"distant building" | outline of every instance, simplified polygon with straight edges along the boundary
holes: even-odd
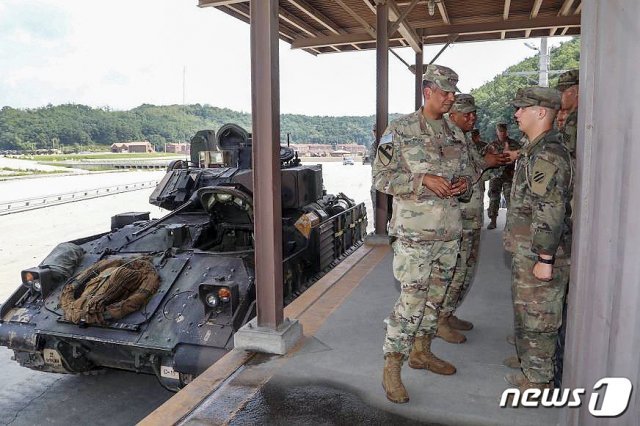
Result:
[[[166,152],[168,153],[185,154],[189,154],[190,152],[190,145],[186,143],[167,143],[166,146]]]
[[[366,146],[355,144],[339,144],[335,145],[327,144],[293,144],[290,146],[298,152],[299,156],[308,157],[321,157],[336,156],[340,157],[344,154],[363,155],[366,151]]]
[[[111,146],[111,152],[116,153],[128,152],[128,147],[126,143],[113,143]]]
[[[352,154],[349,152],[351,151],[341,149],[337,149],[335,150],[330,152],[330,155],[333,157],[341,157],[344,155]]]
[[[366,148],[364,145],[354,144],[337,144],[336,146],[336,150],[342,150],[347,151],[352,154],[358,155],[362,155],[366,152]]]
[[[133,141],[131,142],[115,143],[111,145],[111,152],[120,153],[124,152],[137,153],[150,153],[155,152],[153,145],[147,141]]]
[[[153,146],[150,142],[146,141],[138,141],[134,142],[127,142],[128,147],[128,151],[131,153],[151,153],[155,151]]]

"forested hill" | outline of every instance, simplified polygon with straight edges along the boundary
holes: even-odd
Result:
[[[177,105],[165,106],[143,105],[128,111],[114,111],[72,104],[25,110],[5,107],[0,111],[0,150],[15,150],[60,147],[66,151],[76,151],[98,146],[106,147],[116,142],[148,140],[161,150],[165,142],[179,142],[189,140],[198,130],[207,129],[216,130],[226,123],[236,123],[251,132],[250,114],[204,105]],[[283,143],[289,132],[293,143],[346,143],[369,144],[372,138],[373,116],[325,117],[284,114],[281,118],[281,131]]]
[[[198,130],[207,129],[217,130],[222,124],[234,122],[250,130],[250,114],[204,105],[175,105],[165,106],[143,105],[128,111],[118,111],[71,104],[32,109],[15,109],[7,106],[0,110],[0,150],[15,150],[59,147],[67,151],[85,150],[93,146],[107,147],[115,142],[148,140],[161,150],[165,142],[177,142],[189,140]],[[538,56],[533,56],[509,68],[489,82],[472,91],[479,107],[478,124],[484,140],[494,139],[494,124],[501,121],[509,123],[511,134],[515,137],[518,133],[512,118],[514,111],[509,102],[518,88],[536,83],[538,75],[518,76],[509,73],[538,70]],[[354,116],[330,117],[284,114],[281,118],[281,135],[283,142],[289,132],[293,143],[348,143],[367,144],[371,142],[374,116]],[[573,39],[552,50],[550,70],[571,69],[578,67],[580,44],[579,39]],[[550,76],[552,86],[557,79],[557,75]]]
[[[495,124],[501,122],[509,123],[509,134],[514,138],[520,134],[513,117],[515,110],[510,104],[518,88],[538,84],[538,69],[539,57],[536,55],[510,67],[491,81],[470,92],[475,98],[478,109],[478,121],[476,125],[480,130],[482,139],[489,141],[495,139]],[[580,38],[575,38],[552,49],[550,53],[549,76],[549,86],[555,87],[559,74],[552,70],[567,70],[579,68],[580,46]],[[531,71],[535,73],[528,75],[514,75],[514,73]]]

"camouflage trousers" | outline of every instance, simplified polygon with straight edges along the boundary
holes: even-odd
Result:
[[[436,331],[438,314],[453,275],[460,244],[459,240],[447,241],[432,241],[421,243],[414,243],[398,239],[393,244],[394,255],[393,264],[394,277],[401,283],[401,294],[387,320],[387,331],[383,349],[385,353],[403,353],[406,358],[409,354],[416,335],[434,335]]]
[[[510,202],[510,196],[512,185],[512,180],[507,178],[499,177],[490,180],[489,184],[488,195],[490,201],[488,209],[488,218],[497,218],[499,209],[500,207],[501,193],[503,193],[508,209]]]
[[[512,261],[512,295],[514,310],[516,349],[521,362],[522,371],[532,383],[546,383],[554,379],[554,360],[558,331],[561,325],[569,273],[569,266],[553,266],[553,279],[548,282],[541,281],[535,278],[532,271],[536,261],[519,253],[514,253]]]
[[[460,253],[455,268],[451,284],[446,293],[441,312],[446,313],[452,313],[461,305],[469,290],[474,278],[476,270],[480,240],[481,229],[464,229],[460,249]]]

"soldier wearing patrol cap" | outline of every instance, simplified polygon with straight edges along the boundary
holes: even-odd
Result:
[[[564,142],[575,161],[576,155],[577,128],[579,93],[579,69],[574,69],[564,73],[559,76],[556,88],[561,92],[561,109],[557,119],[558,128],[562,134]],[[566,299],[563,319],[563,323],[559,331],[556,349],[555,370],[555,384],[560,386],[563,370],[563,357],[566,329],[566,325],[564,321],[566,318]],[[572,215],[574,203],[572,199],[571,204],[571,213]],[[564,116],[561,123],[560,115]],[[567,276],[567,280],[571,279]]]
[[[452,282],[447,291],[439,317],[436,336],[450,343],[462,343],[466,341],[466,337],[457,330],[470,330],[474,327],[471,322],[459,319],[454,313],[461,304],[469,290],[474,277],[478,255],[481,228],[483,223],[484,197],[485,181],[496,175],[488,170],[474,184],[471,200],[460,203],[463,228],[460,253],[455,269]],[[458,94],[446,120],[452,126],[456,126],[465,133],[465,138],[472,163],[481,174],[485,170],[510,162],[508,154],[498,154],[484,150],[472,140],[471,135],[477,118],[475,100],[473,96],[468,94]]]
[[[470,164],[464,136],[458,128],[449,126],[442,117],[452,107],[458,76],[451,68],[432,64],[427,66],[423,79],[424,106],[415,112],[391,122],[380,141],[373,167],[374,183],[377,190],[393,196],[393,210],[390,226],[390,234],[395,237],[393,267],[394,276],[401,282],[401,294],[387,320],[387,332],[383,348],[385,356],[383,383],[387,398],[396,403],[404,403],[410,399],[401,379],[401,366],[408,357],[410,368],[425,369],[441,374],[452,374],[456,371],[453,365],[436,357],[431,351],[431,341],[436,332],[438,315],[457,260],[462,229],[459,201],[470,197],[476,172]]]
[[[567,115],[564,119],[564,123],[559,123],[559,128],[562,132],[566,144],[575,159],[577,132],[577,124],[579,93],[579,70],[575,69],[565,72],[559,76],[556,88],[561,92],[561,109],[562,113]]]
[[[514,170],[514,163],[503,166],[500,172],[490,180],[488,194],[490,201],[488,209],[488,215],[490,222],[486,229],[495,229],[500,205],[501,193],[505,198],[507,209],[509,209],[511,188]],[[496,133],[497,139],[491,142],[489,149],[502,154],[507,149],[512,152],[520,149],[521,144],[509,137],[506,123],[498,123],[496,126]]]
[[[521,150],[514,177],[511,202],[504,235],[505,248],[512,253],[512,296],[514,308],[516,350],[520,361],[521,373],[506,375],[507,382],[520,388],[553,388],[554,360],[557,334],[561,324],[563,307],[569,271],[571,219],[567,213],[572,194],[574,167],[573,160],[560,135],[552,128],[556,113],[560,108],[560,94],[556,89],[535,86],[520,89],[512,103],[517,109],[515,115],[519,128],[527,137],[527,142]]]

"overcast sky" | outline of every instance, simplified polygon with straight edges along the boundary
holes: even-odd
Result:
[[[74,103],[123,110],[147,103],[159,105],[183,103],[183,81],[185,103],[198,103],[250,112],[250,88],[249,25],[212,8],[198,9],[196,0],[1,0],[0,5],[0,106],[31,108],[49,104]],[[370,115],[375,113],[375,51],[312,56],[280,42],[281,112],[314,115]],[[521,41],[469,43],[452,46],[443,53],[437,63],[452,67],[460,76],[459,89],[468,91],[490,80],[507,67],[536,54]],[[390,112],[404,113],[413,110],[413,76],[398,59],[390,54]],[[414,63],[414,52],[409,48],[395,50],[409,63]],[[442,46],[426,46],[425,63],[436,54]],[[556,45],[567,38],[550,39],[550,45]]]

